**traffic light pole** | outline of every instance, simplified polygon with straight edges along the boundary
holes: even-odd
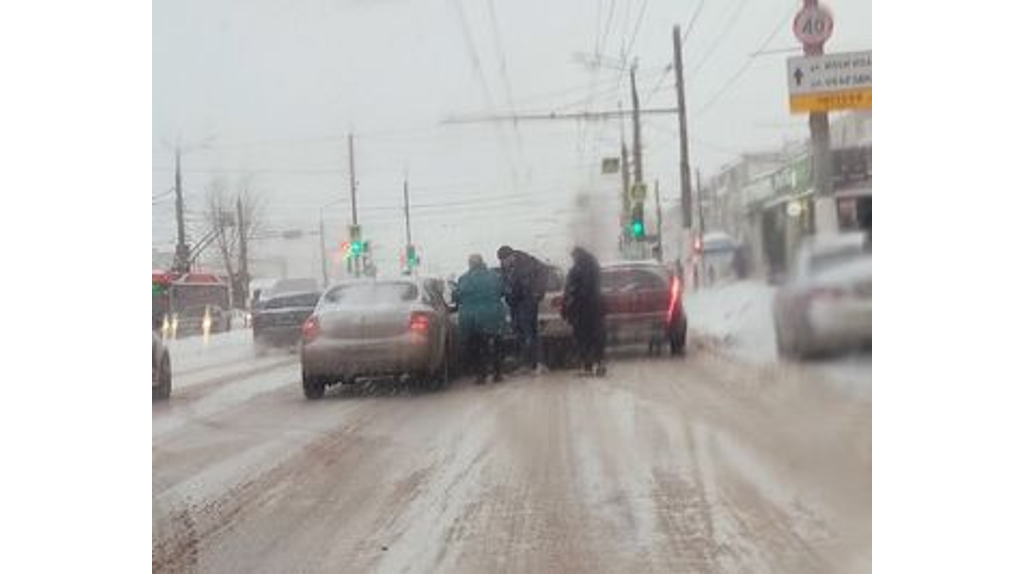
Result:
[[[410,219],[409,196],[408,180],[404,180],[404,208],[405,224],[406,246],[412,246]]]
[[[349,176],[351,200],[351,215],[353,229],[358,226],[357,196],[354,158],[354,145],[353,136],[350,132],[348,136],[349,166]],[[354,270],[354,275],[358,278],[361,274],[361,266],[362,254],[357,254],[352,262],[352,267]],[[350,241],[354,242],[361,241],[361,237],[350,237]]]
[[[323,217],[323,211],[322,208],[320,212],[319,230],[321,257],[321,267],[323,282],[323,287],[326,289],[329,285],[325,237],[325,229]]]
[[[660,263],[663,259],[663,249],[662,210],[661,205],[659,180],[656,179],[654,185],[655,202],[656,206],[657,244],[657,259]]]

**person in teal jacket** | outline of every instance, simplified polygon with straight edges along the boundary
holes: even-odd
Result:
[[[501,370],[502,354],[500,334],[505,327],[506,309],[502,298],[503,290],[501,277],[494,271],[487,268],[482,257],[478,254],[474,254],[469,257],[469,270],[459,278],[453,296],[459,315],[459,337],[466,342],[465,355],[468,367],[477,373],[476,383],[481,384],[486,381],[488,361],[492,365],[494,383],[502,380]]]

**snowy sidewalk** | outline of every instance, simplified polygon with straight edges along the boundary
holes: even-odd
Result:
[[[684,303],[690,328],[697,337],[708,337],[724,347],[725,352],[747,362],[758,364],[780,363],[777,353],[772,312],[772,302],[776,288],[761,281],[745,280],[689,292],[685,296]],[[843,356],[804,363],[810,368],[818,369],[834,382],[838,383],[846,390],[862,396],[870,396],[871,382],[871,354]]]
[[[697,334],[708,336],[728,346],[730,350],[745,359],[754,362],[772,362],[777,360],[772,313],[772,300],[776,288],[762,282],[747,280],[689,292],[684,300],[690,328]]]

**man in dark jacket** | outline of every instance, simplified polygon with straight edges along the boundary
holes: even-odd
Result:
[[[596,365],[596,374],[602,377],[605,373],[604,357],[605,337],[604,318],[605,310],[601,299],[600,272],[599,263],[593,255],[581,247],[575,247],[572,252],[573,265],[568,273],[563,298],[562,316],[572,326],[575,340],[582,359],[582,370],[584,374],[592,373]]]
[[[527,366],[534,372],[538,372],[539,345],[538,336],[538,320],[539,304],[544,295],[546,287],[546,268],[543,263],[527,253],[513,249],[507,245],[499,248],[497,255],[501,265],[505,300],[510,310],[514,330],[521,355],[521,364]]]
[[[469,256],[469,270],[459,278],[452,297],[459,311],[459,332],[466,342],[465,355],[470,368],[476,372],[478,385],[485,382],[487,373],[487,362],[493,366],[493,381],[497,382],[502,381],[500,335],[505,322],[505,306],[502,300],[502,288],[500,275],[486,267],[481,256],[476,254]]]

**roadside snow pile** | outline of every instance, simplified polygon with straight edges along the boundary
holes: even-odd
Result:
[[[716,287],[703,289],[689,293],[684,301],[690,328],[697,334],[710,337],[724,343],[744,358],[759,361],[774,361],[776,357],[775,341],[772,314],[772,300],[775,291],[774,287],[758,281],[740,281]]]
[[[780,362],[776,348],[772,305],[775,287],[756,281],[740,281],[689,293],[684,301],[690,329],[695,336],[709,338],[724,345],[729,354],[751,363],[762,364]],[[870,400],[871,386],[871,353],[865,354],[841,355],[820,360],[799,362],[800,367],[812,369],[823,374],[826,379],[845,392]]]
[[[175,372],[180,372],[220,365],[253,357],[252,331],[248,329],[213,334],[206,338],[200,335],[185,337],[167,342]]]

